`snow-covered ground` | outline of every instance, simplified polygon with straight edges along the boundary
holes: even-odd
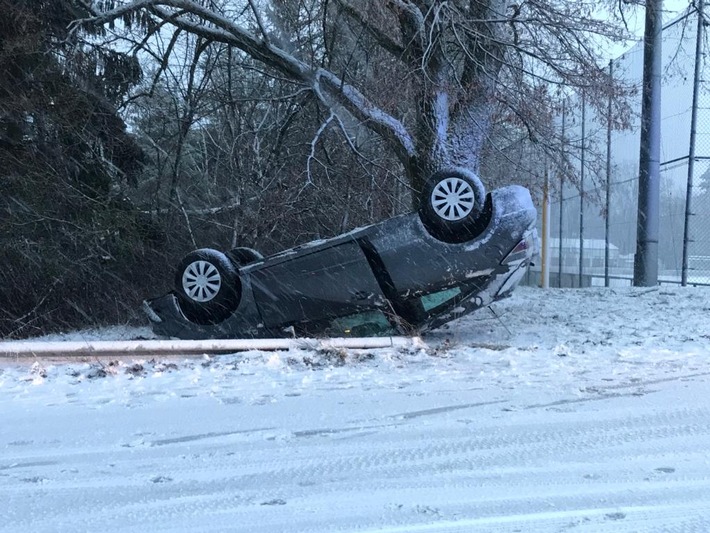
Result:
[[[133,361],[0,363],[0,532],[83,531],[408,532],[710,531],[710,289],[664,288],[656,289],[518,290],[510,300],[476,313],[426,337],[429,348],[409,350],[251,352],[203,359]],[[107,339],[146,335],[146,331],[118,329],[66,336]]]

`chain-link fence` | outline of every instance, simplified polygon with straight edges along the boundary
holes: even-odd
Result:
[[[568,111],[560,117],[559,126],[572,149],[571,158],[577,161],[576,181],[561,179],[554,168],[549,169],[550,183],[549,263],[550,287],[569,287],[631,285],[634,275],[634,255],[636,251],[638,204],[638,169],[640,134],[641,90],[643,66],[643,44],[639,43],[609,65],[612,75],[637,87],[630,130],[611,131],[607,117],[595,117],[584,103],[584,94],[570,101]],[[658,255],[659,283],[666,284],[710,285],[710,84],[710,66],[706,65],[705,55],[708,27],[701,26],[701,48],[696,50],[698,12],[691,8],[687,13],[663,28],[663,78],[662,95],[660,205]],[[527,283],[539,285],[541,266],[531,268]],[[700,66],[697,81],[695,74],[696,60]],[[695,106],[696,120],[692,119]]]

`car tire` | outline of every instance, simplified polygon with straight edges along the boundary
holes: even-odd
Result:
[[[486,193],[483,184],[476,174],[466,169],[460,168],[447,168],[439,171],[432,175],[426,183],[422,191],[419,214],[423,223],[431,235],[442,241],[452,243],[464,242],[473,238],[479,229],[479,219],[483,211]]]
[[[205,325],[219,323],[228,317],[237,307],[241,294],[241,286],[238,273],[226,255],[216,250],[206,248],[193,251],[186,255],[179,264],[175,277],[175,289],[184,315],[190,320],[196,323]]]
[[[238,268],[263,260],[264,256],[259,252],[251,248],[245,247],[238,247],[226,252],[226,255],[233,264]]]

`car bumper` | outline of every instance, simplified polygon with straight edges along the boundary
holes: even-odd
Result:
[[[431,330],[455,319],[471,313],[483,307],[487,307],[494,302],[509,297],[525,276],[534,259],[539,255],[540,246],[537,231],[534,227],[530,227],[525,233],[520,243],[526,243],[521,252],[514,254],[517,247],[509,253],[501,264],[500,268],[494,270],[487,281],[480,290],[468,295],[459,302],[453,310],[444,313],[430,318],[422,328],[422,330]]]

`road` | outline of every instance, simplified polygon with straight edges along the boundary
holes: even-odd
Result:
[[[330,366],[273,355],[256,365],[224,364],[216,370],[210,360],[180,364],[143,363],[140,368],[124,363],[115,375],[91,374],[98,367],[35,367],[23,381],[6,369],[0,376],[0,532],[111,531],[378,532],[573,532],[710,531],[710,368],[703,363],[694,369],[669,367],[660,372],[616,375],[612,364],[575,384],[545,386],[544,373],[491,371],[483,364],[444,358],[379,353],[362,355],[363,363]]]

